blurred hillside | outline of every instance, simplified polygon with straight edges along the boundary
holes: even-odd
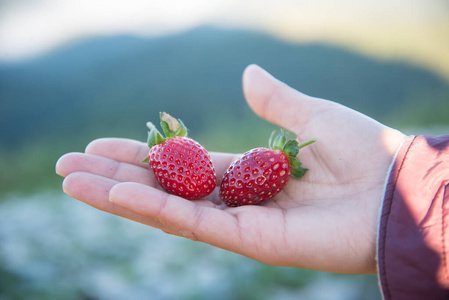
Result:
[[[166,111],[183,120],[190,130],[190,136],[197,139],[211,151],[243,151],[253,146],[264,145],[273,127],[252,114],[245,102],[241,90],[241,75],[244,68],[251,63],[259,64],[281,80],[305,93],[339,102],[395,127],[418,126],[432,124],[449,124],[449,87],[446,81],[429,71],[408,65],[371,59],[342,49],[319,44],[292,44],[257,32],[223,30],[203,27],[180,34],[148,39],[125,36],[101,37],[78,41],[38,59],[21,63],[0,64],[0,191],[33,189],[40,183],[54,182],[54,163],[61,154],[68,151],[81,151],[91,139],[106,136],[118,136],[146,140],[145,122],[158,120],[158,111]]]

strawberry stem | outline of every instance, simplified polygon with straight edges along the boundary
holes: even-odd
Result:
[[[298,145],[299,149],[300,149],[313,143],[317,141],[316,140],[315,138],[311,139],[310,139]]]

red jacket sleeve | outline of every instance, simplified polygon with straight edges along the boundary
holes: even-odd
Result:
[[[380,219],[377,254],[379,279],[383,295],[385,300],[442,299],[449,299],[449,168],[449,136],[412,136],[405,141],[398,153],[388,179]]]

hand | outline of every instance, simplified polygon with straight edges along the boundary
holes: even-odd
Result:
[[[168,194],[157,187],[155,180],[145,164],[139,163],[148,151],[146,144],[135,141],[122,139],[101,139],[94,141],[87,146],[85,153],[69,153],[60,158],[56,167],[57,173],[65,177],[63,188],[66,193],[101,210],[158,228],[168,233],[199,241],[247,256],[268,264],[306,268],[341,273],[376,273],[376,250],[377,228],[385,181],[396,151],[404,139],[404,135],[346,107],[333,102],[304,95],[277,80],[256,65],[250,65],[243,74],[243,86],[246,100],[255,113],[267,120],[296,133],[300,142],[315,137],[317,142],[301,150],[298,157],[310,171],[300,180],[292,179],[280,194],[260,205],[229,208],[223,205],[218,198],[218,188],[206,199],[190,201]],[[211,153],[219,183],[224,172],[236,156],[231,154]]]

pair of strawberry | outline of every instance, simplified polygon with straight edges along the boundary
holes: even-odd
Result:
[[[210,194],[215,188],[217,181],[216,173],[209,154],[199,143],[187,137],[187,129],[181,120],[177,120],[166,113],[161,113],[161,126],[166,136],[164,138],[151,122],[146,125],[150,129],[148,139],[149,153],[144,162],[148,162],[151,169],[158,183],[168,192],[190,200],[202,198]],[[290,176],[297,178],[302,177],[308,169],[302,168],[302,163],[295,157],[301,148],[313,143],[316,139],[312,139],[300,144],[295,140],[287,140],[283,130],[279,135],[270,137],[269,148],[256,148],[245,153],[231,164],[225,173],[220,187],[219,196],[227,206],[238,206],[259,203],[273,197],[281,191],[289,181]]]

